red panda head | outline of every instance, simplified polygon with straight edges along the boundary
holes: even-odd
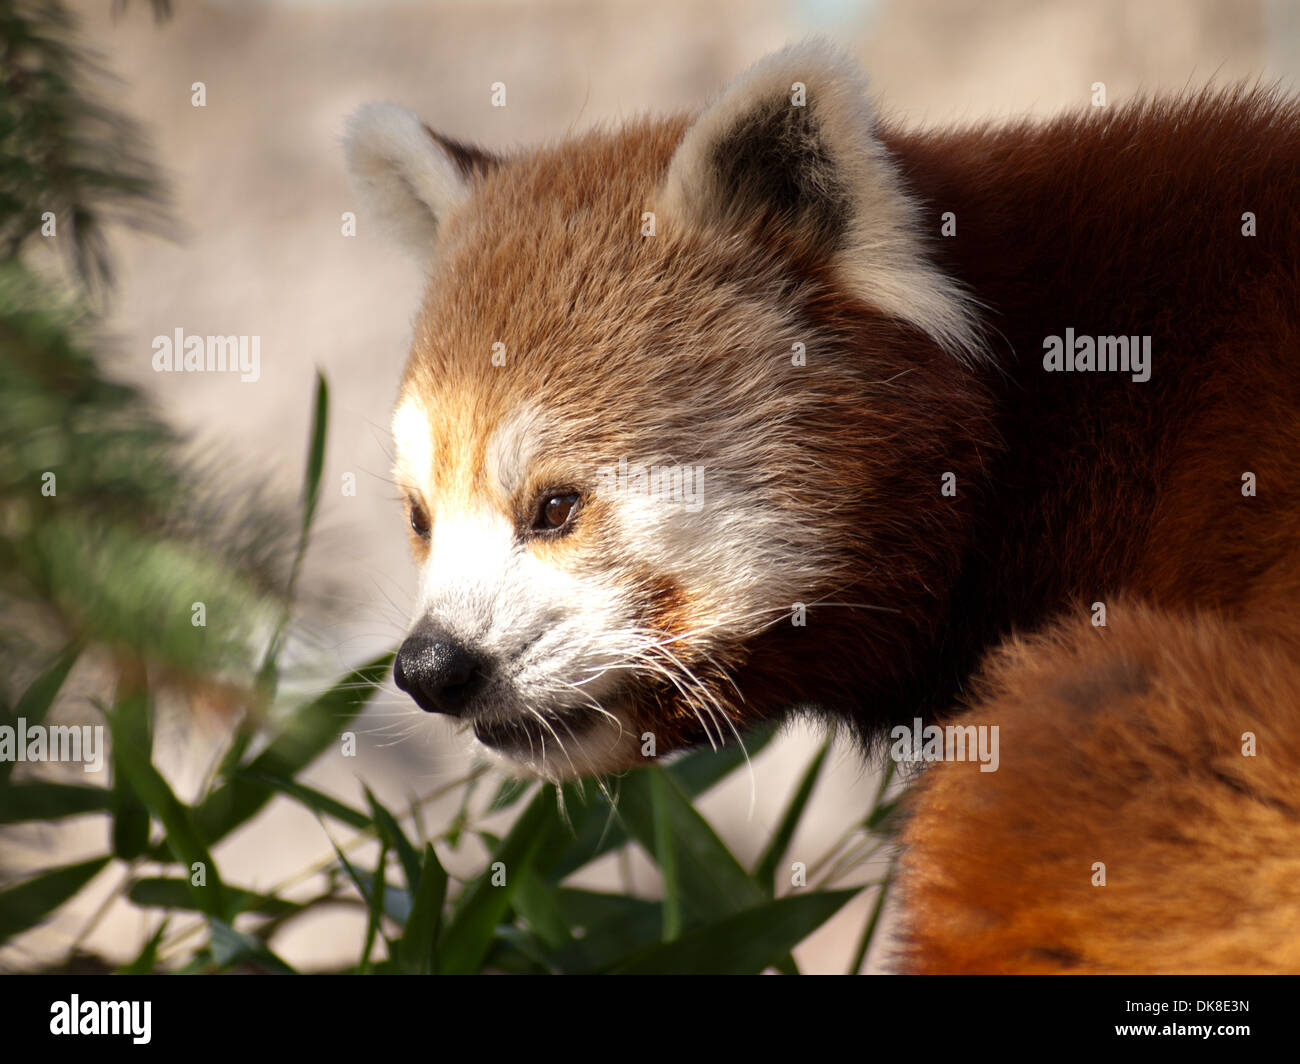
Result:
[[[430,278],[393,420],[396,466],[420,573],[417,617],[396,661],[395,680],[421,707],[461,717],[483,743],[552,778],[618,769],[689,744],[733,742],[747,723],[777,715],[801,700],[837,698],[865,670],[889,671],[889,640],[862,651],[862,610],[876,626],[928,580],[926,567],[903,555],[939,517],[895,504],[926,477],[937,499],[941,472],[971,458],[944,452],[943,433],[971,411],[940,402],[977,350],[972,314],[959,289],[931,264],[919,239],[917,211],[878,138],[859,74],[837,54],[817,44],[783,51],[758,64],[698,116],[644,121],[500,158],[431,133],[413,114],[389,105],[368,106],[352,118],[347,147],[352,170],[379,217],[429,264]]]

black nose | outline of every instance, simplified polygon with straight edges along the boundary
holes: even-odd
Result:
[[[394,664],[394,679],[397,686],[409,694],[423,710],[459,716],[474,693],[482,687],[487,672],[484,660],[443,629],[427,624],[417,629],[400,646]]]

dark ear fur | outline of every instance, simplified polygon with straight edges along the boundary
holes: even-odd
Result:
[[[499,162],[498,157],[484,150],[438,133],[425,124],[424,131],[443,151],[454,164],[463,178],[468,182],[478,177],[484,176],[496,167]]]
[[[750,219],[791,225],[828,250],[838,247],[844,238],[853,206],[813,107],[791,105],[788,99],[775,98],[756,101],[756,107],[723,132],[713,146],[710,161],[716,201],[730,222],[739,222]]]
[[[955,355],[972,357],[980,348],[974,314],[961,288],[937,268],[925,253],[920,212],[899,177],[895,161],[874,134],[875,118],[863,77],[853,61],[825,43],[815,40],[768,56],[736,80],[688,129],[672,161],[658,202],[665,215],[681,224],[730,232],[747,225],[786,227],[792,237],[826,258],[849,288],[880,311],[913,324]]]

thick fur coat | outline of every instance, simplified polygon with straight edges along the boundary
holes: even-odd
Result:
[[[656,752],[734,740],[746,726],[803,708],[851,725],[867,747],[914,718],[1000,728],[998,771],[950,759],[924,769],[910,797],[901,885],[908,926],[898,965],[909,971],[1298,971],[1300,956],[1300,105],[1268,89],[1238,89],[1097,108],[1048,122],[918,132],[878,121],[853,63],[815,43],[767,58],[698,114],[635,122],[500,157],[431,132],[412,114],[385,104],[361,110],[348,131],[349,162],[378,216],[428,264],[430,279],[394,417],[397,465],[421,576],[416,623],[398,658],[397,679],[422,707],[461,717],[485,744],[550,777],[614,771],[640,763],[649,734]],[[702,471],[698,506],[656,490],[600,490],[617,464]]]

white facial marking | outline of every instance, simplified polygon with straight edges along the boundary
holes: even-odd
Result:
[[[533,405],[524,405],[498,424],[483,450],[487,491],[467,500],[462,492],[440,493],[428,482],[433,443],[424,410],[412,399],[401,403],[393,423],[403,467],[426,494],[432,516],[429,552],[420,572],[416,621],[426,618],[488,662],[486,681],[463,718],[502,745],[504,757],[550,779],[598,773],[635,763],[641,740],[630,713],[629,686],[672,681],[693,692],[692,709],[707,731],[721,742],[730,734],[707,694],[690,687],[692,650],[744,638],[778,620],[825,573],[826,559],[804,526],[770,503],[768,491],[738,473],[753,464],[752,447],[741,433],[723,439],[706,462],[692,466],[689,497],[684,472],[679,496],[648,491],[616,491],[601,543],[539,545],[518,523],[518,492],[557,435],[552,419]],[[675,636],[646,627],[636,604],[648,574],[674,583],[689,595],[690,615],[677,620],[689,631]],[[647,465],[674,466],[669,456],[640,456]],[[594,463],[617,456],[585,456]]]
[[[505,515],[485,507],[468,512],[439,512],[433,523],[430,554],[420,574],[417,619],[426,617],[490,661],[490,677],[474,713],[477,720],[529,722],[535,738],[521,749],[511,749],[510,758],[544,775],[559,776],[608,770],[634,737],[616,707],[606,704],[628,675],[618,667],[631,639],[621,590],[567,573],[538,559]],[[580,727],[555,715],[587,708]]]
[[[418,401],[411,396],[401,401],[394,414],[392,426],[392,432],[399,465],[419,488],[427,494],[432,492],[432,434],[429,421]]]
[[[488,440],[485,459],[487,469],[503,503],[511,499],[521,486],[533,462],[541,451],[546,424],[544,416],[534,407],[526,405],[504,420]]]

